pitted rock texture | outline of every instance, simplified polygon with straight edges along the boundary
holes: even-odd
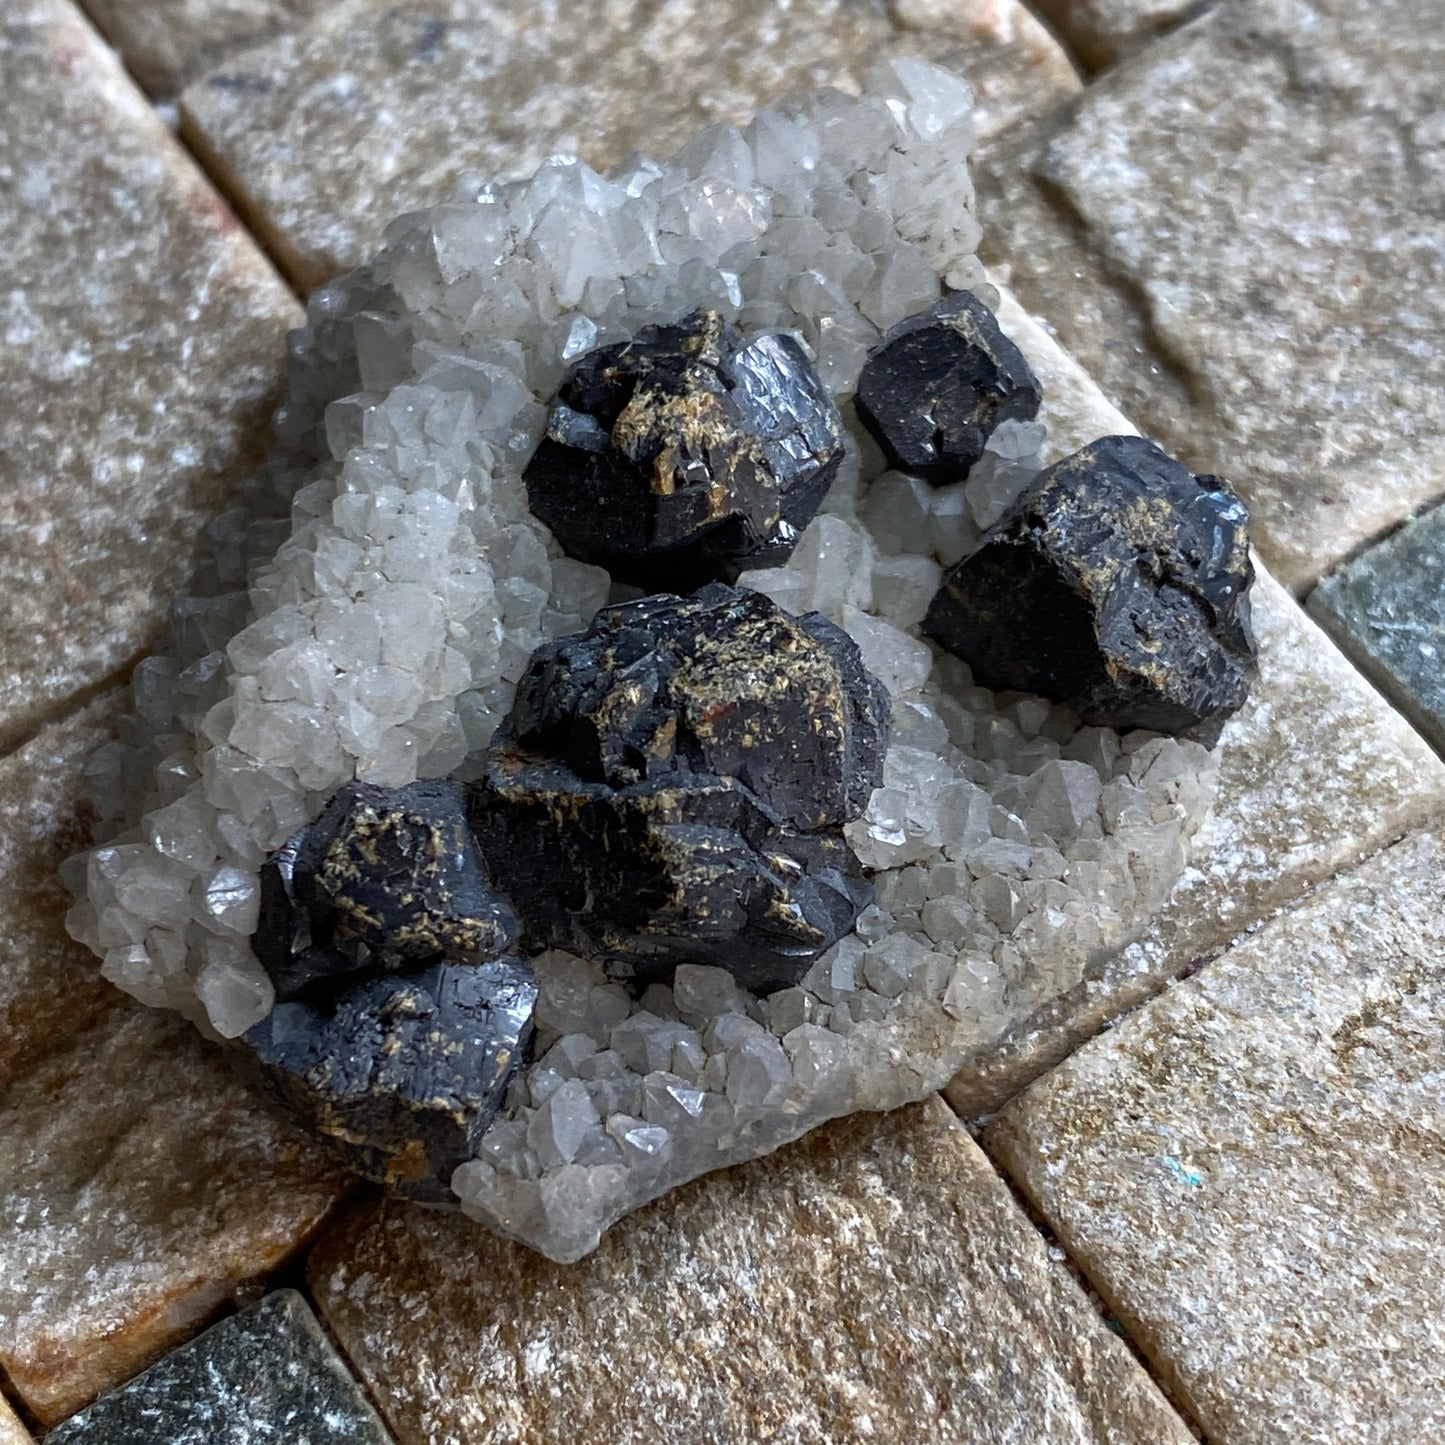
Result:
[[[817,956],[849,930],[872,895],[841,829],[862,814],[881,779],[891,711],[886,691],[865,669],[853,639],[816,613],[795,619],[762,594],[713,584],[689,600],[663,595],[604,610],[587,633],[546,645],[534,658],[474,795],[473,816],[479,839],[535,942],[607,958],[619,975],[647,982],[666,977],[679,962],[719,963],[754,990],[797,983]]]
[[[1068,703],[1090,724],[1196,735],[1212,746],[1227,716],[1242,706],[1256,672],[1257,649],[1250,626],[1248,594],[1254,571],[1249,558],[1246,508],[1219,478],[1194,475],[1143,437],[1104,437],[1044,471],[971,553],[947,572],[924,625],[927,631],[967,663],[984,686],[1023,690]]]
[[[1003,421],[1032,421],[1043,399],[1040,386],[1019,348],[1003,333],[992,311],[970,292],[957,292],[894,325],[869,352],[859,380],[856,401],[858,415],[881,447],[891,467],[939,485],[962,480],[983,454],[989,437]]]
[[[575,559],[605,568],[615,580],[651,591],[688,591],[709,580],[734,581],[744,568],[783,565],[826,493],[844,457],[842,417],[798,341],[785,334],[766,334],[746,343],[740,331],[713,311],[700,310],[674,325],[644,327],[632,341],[592,351],[570,368],[548,418],[546,432],[524,475],[531,509]]]
[[[392,789],[357,783],[344,785],[316,820],[275,852],[261,870],[260,923],[251,943],[275,984],[278,998],[291,998],[319,979],[404,971],[435,961],[479,962],[505,954],[517,938],[517,923],[505,900],[492,890],[483,861],[467,824],[465,795],[460,784],[435,779]]]
[[[448,1187],[453,1170],[471,1157],[501,1105],[512,1077],[526,1061],[537,989],[530,969],[518,959],[504,959],[471,966],[442,964],[405,976],[386,975],[357,984],[333,1000],[283,1002],[244,1036],[267,1094],[325,1143],[330,1144],[354,1172],[387,1185],[405,1197],[432,1203],[456,1203]],[[237,1061],[250,1073],[252,1061],[238,1052]]]

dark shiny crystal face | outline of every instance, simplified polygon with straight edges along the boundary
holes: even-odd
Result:
[[[711,311],[698,311],[675,325],[644,327],[632,342],[598,349],[581,358],[567,374],[551,411],[546,434],[524,473],[532,512],[549,527],[569,556],[606,568],[615,580],[652,590],[686,591],[712,579],[735,580],[742,570],[785,563],[836,474],[844,453],[841,416],[800,345],[787,335],[763,335],[746,344],[740,332]]]
[[[990,309],[969,292],[958,292],[895,324],[868,353],[860,378],[855,404],[859,416],[878,442],[891,467],[939,485],[963,480],[983,453],[991,433],[1005,420],[1028,421],[1036,417],[1042,398],[1040,384],[1020,351],[1003,333]]]
[[[760,989],[796,982],[819,954],[850,928],[872,894],[841,830],[862,812],[881,776],[890,705],[882,685],[864,670],[855,643],[820,615],[793,618],[764,596],[714,583],[688,599],[663,594],[603,611],[588,632],[538,649],[473,795],[472,818],[479,839],[534,942],[604,958],[616,975],[643,981],[668,976],[680,961],[727,966],[745,987]]]
[[[353,1171],[417,1201],[451,1203],[450,1176],[471,1157],[502,1105],[512,1077],[527,1058],[537,989],[530,967],[513,958],[472,965],[437,964],[406,975],[384,974],[353,985],[335,998],[284,1001],[243,1037],[263,1091],[296,1117],[311,1133],[334,1148]]]
[[[463,786],[441,780],[418,782],[392,790],[355,782],[340,789],[314,824],[297,833],[267,861],[262,870],[262,913],[252,945],[284,1000],[322,979],[410,970],[431,961],[478,962],[507,952],[517,935],[517,923],[505,901],[494,892],[467,823]]]
[[[1044,471],[984,538],[977,550],[947,571],[924,625],[927,632],[970,665],[978,682],[991,688],[1024,690],[1067,703],[1089,724],[1194,735],[1212,747],[1226,718],[1243,704],[1257,669],[1248,593],[1254,575],[1248,549],[1247,510],[1226,484],[1211,476],[1197,476],[1143,437],[1102,437]]]

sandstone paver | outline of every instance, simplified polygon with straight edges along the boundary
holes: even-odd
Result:
[[[1099,70],[1148,44],[1163,33],[1207,8],[1211,0],[1035,0],[1036,9],[1050,22],[1080,61],[1092,70]]]
[[[1441,585],[1445,575],[1445,510],[1435,510],[1415,520],[1335,574],[1325,579],[1310,595],[1309,608],[1346,651],[1438,749],[1445,749],[1445,687],[1441,675],[1441,655],[1445,645],[1445,602]]]
[[[89,843],[89,814],[80,794],[80,773],[91,753],[109,738],[123,699],[113,692],[38,734],[23,748],[0,761],[0,998],[0,1099],[11,1082],[48,1054],[65,1047],[73,1035],[92,1027],[121,997],[99,974],[97,959],[65,934],[64,917],[71,900],[58,876],[61,863]]]
[[[1017,0],[907,0],[895,20],[882,0],[679,0],[628,5],[588,0],[560,11],[542,0],[513,5],[497,0],[353,0],[306,28],[240,54],[184,91],[183,131],[299,286],[306,290],[364,258],[394,215],[440,199],[460,174],[476,169],[501,178],[528,173],[549,154],[569,149],[595,165],[607,165],[632,148],[666,155],[702,124],[722,119],[741,121],[783,94],[831,83],[853,85],[860,70],[893,53],[917,53],[954,64],[976,82],[982,126],[994,130],[1077,89],[1078,80],[1059,46]]]
[[[0,1445],[32,1445],[32,1438],[22,1425],[6,1402],[0,1397]]]
[[[282,1445],[391,1445],[390,1437],[303,1299],[295,1290],[278,1290],[179,1348],[119,1390],[105,1396],[46,1436],[51,1445],[258,1445],[267,1440]]]
[[[1046,1441],[1051,1445],[1185,1445],[1192,1438],[1118,1339],[1109,1333],[957,1121],[934,1099],[890,1115],[839,1120],[770,1157],[696,1182],[617,1225],[594,1255],[567,1267],[496,1239],[463,1218],[386,1205],[368,1206],[325,1237],[311,1255],[310,1278],[319,1309],[382,1407],[401,1445],[455,1445],[475,1441],[743,1442]]]
[[[173,96],[190,80],[219,63],[227,55],[287,29],[295,28],[333,4],[335,0],[144,0],[82,0],[89,15],[121,55],[131,73],[154,96]]]
[[[1445,260],[1445,233],[1438,202],[1444,170],[1445,31],[1433,0],[1226,0],[1199,20],[1150,47],[1014,142],[1008,140],[985,159],[981,184],[987,260],[1010,265],[1012,284],[1026,306],[1049,317],[1061,339],[1133,420],[1199,470],[1224,472],[1256,507],[1259,551],[1283,583],[1301,593],[1332,564],[1445,489],[1445,300],[1433,280]]]
[[[119,1001],[91,1028],[12,1083],[0,1106],[0,1363],[18,1395],[44,1424],[54,1423],[156,1358],[203,1323],[242,1283],[276,1268],[312,1236],[347,1185],[316,1149],[268,1117],[213,1049],[178,1017]]]
[[[66,0],[18,0],[0,9],[0,87],[6,118],[0,142],[0,391],[0,536],[0,748],[14,744],[66,701],[109,676],[147,647],[191,564],[198,523],[218,510],[258,450],[282,368],[284,329],[299,318],[295,300],[87,23]]]
[[[1445,1028],[1445,851],[1437,835],[1416,835],[1338,880],[1075,1055],[1009,1106],[985,1136],[1154,1365],[1186,1401],[1213,1444],[1413,1445],[1445,1434]]]

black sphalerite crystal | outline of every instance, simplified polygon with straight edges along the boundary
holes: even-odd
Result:
[[[668,976],[679,961],[709,962],[728,967],[746,987],[760,989],[797,982],[812,961],[848,929],[872,895],[841,828],[864,810],[879,781],[888,733],[889,699],[848,636],[816,613],[795,619],[761,594],[713,583],[688,600],[662,594],[602,611],[588,632],[538,648],[473,794],[472,819],[480,841],[534,942],[603,957],[615,975],[645,981]]]
[[[465,795],[460,783],[424,780],[393,790],[355,782],[341,788],[314,823],[299,832],[267,860],[261,874],[261,914],[252,946],[284,1000],[324,978],[410,970],[432,961],[477,962],[505,953],[516,939],[518,926],[507,902],[494,892],[467,821]]]
[[[892,467],[939,485],[963,479],[982,454],[992,433],[1005,420],[1029,421],[1036,417],[1041,401],[1041,386],[1019,349],[1005,336],[989,308],[967,291],[960,291],[895,324],[868,353],[861,373],[855,403],[858,415],[881,446]]]
[[[1044,471],[985,536],[977,550],[948,570],[923,626],[927,632],[969,664],[979,684],[1032,692],[1067,703],[1092,724],[1193,734],[1212,747],[1227,716],[1243,704],[1257,669],[1248,592],[1254,576],[1248,548],[1248,510],[1220,478],[1197,476],[1143,437],[1117,436],[1099,439]]]
[[[799,344],[788,335],[763,335],[750,342],[714,312],[699,310],[675,325],[644,327],[632,342],[598,349],[581,358],[566,375],[549,417],[547,432],[524,473],[531,510],[553,533],[570,556],[606,568],[615,580],[653,590],[685,591],[711,579],[733,580],[746,568],[783,565],[829,487],[843,457],[843,423],[837,408]]]
[[[504,958],[478,964],[438,964],[407,975],[384,975],[361,981],[334,998],[285,1001],[244,1035],[263,1089],[315,1135],[335,1148],[354,1172],[388,1186],[406,1197],[433,1203],[454,1203],[449,1186],[454,1168],[471,1158],[506,1097],[507,1086],[529,1050],[537,988],[531,969],[518,959]]]

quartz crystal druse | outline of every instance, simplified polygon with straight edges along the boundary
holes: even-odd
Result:
[[[398,220],[374,261],[316,293],[293,349],[275,456],[206,533],[207,558],[164,643],[135,670],[133,714],[87,770],[103,843],[69,865],[72,932],[103,957],[103,974],[149,1004],[179,1009],[226,1046],[262,1092],[362,1175],[421,1203],[454,1206],[561,1261],[586,1254],[613,1220],[689,1178],[771,1150],[831,1117],[921,1098],[1140,929],[1176,880],[1213,795],[1212,745],[1254,678],[1246,509],[1222,479],[1196,475],[1141,437],[1103,437],[1063,458],[1046,440],[1041,333],[1008,323],[974,253],[972,93],[945,70],[901,59],[873,73],[859,98],[827,90],[736,127],[708,126],[663,165],[632,157],[605,176],[559,157],[522,182],[463,182],[450,200]]]

